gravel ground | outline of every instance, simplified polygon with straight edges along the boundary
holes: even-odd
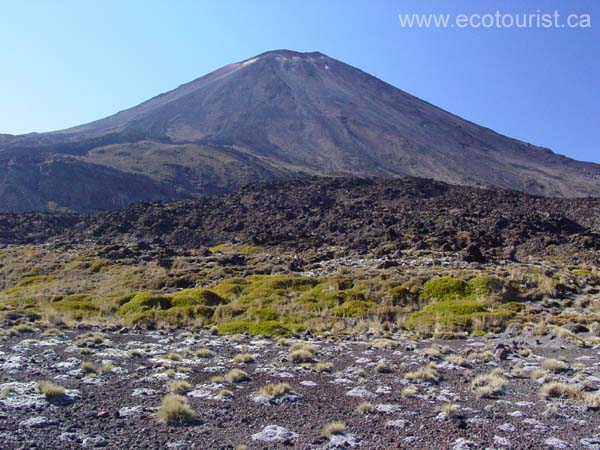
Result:
[[[313,363],[301,364],[291,361],[289,346],[297,342],[247,336],[218,336],[205,332],[162,332],[123,330],[80,330],[51,333],[38,330],[9,337],[0,343],[0,449],[65,449],[88,448],[131,449],[343,449],[347,448],[380,449],[514,449],[567,448],[600,449],[600,413],[576,399],[544,399],[540,394],[541,385],[551,379],[573,385],[577,393],[598,396],[600,385],[600,349],[580,348],[560,339],[502,335],[444,342],[416,341],[396,334],[386,341],[368,336],[344,339],[306,337],[303,342],[314,348]],[[160,422],[156,412],[172,380],[185,380],[192,385],[186,397],[198,416],[192,423],[176,426]],[[493,371],[504,382],[501,390],[488,398],[480,398],[472,386],[474,377]],[[565,358],[565,367],[535,380],[531,375],[548,358]],[[288,382],[290,391],[272,401],[258,394],[259,389],[267,384]],[[66,387],[65,393],[48,401],[36,384],[43,379]],[[238,383],[218,382],[212,379],[235,368],[246,371],[251,380]],[[406,374],[428,366],[435,370],[437,380],[407,379]],[[345,430],[325,437],[321,431],[331,420],[345,423]],[[196,357],[196,350],[208,348],[216,353],[212,358]],[[255,362],[241,363],[232,359],[239,354],[251,354]],[[364,412],[356,412],[357,406],[365,401]]]

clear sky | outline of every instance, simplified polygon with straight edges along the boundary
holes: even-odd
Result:
[[[283,48],[301,51],[320,51],[366,71],[410,93],[472,121],[509,135],[578,159],[600,162],[600,2],[593,0],[468,0],[278,0],[162,1],[142,0],[87,0],[25,1],[0,0],[0,133],[15,134],[55,130],[95,120],[134,105],[231,62],[242,60],[264,51]],[[535,13],[590,14],[591,28],[518,29],[498,28],[424,29],[401,27],[398,15],[416,13],[493,14],[498,10],[504,13]]]

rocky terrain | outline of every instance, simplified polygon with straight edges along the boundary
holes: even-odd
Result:
[[[599,345],[582,344],[589,334],[578,334],[580,342],[561,337],[534,335],[531,329],[516,336],[509,331],[488,337],[439,342],[394,333],[387,336],[359,335],[352,338],[312,337],[285,339],[217,335],[207,331],[163,332],[113,328],[66,330],[23,327],[0,342],[0,441],[3,449],[76,449],[80,448],[217,449],[390,449],[394,448],[437,449],[600,449]],[[164,399],[171,391],[186,411],[165,408]]]
[[[172,250],[205,248],[228,242],[262,246],[281,246],[297,253],[326,246],[336,246],[346,251],[379,256],[397,256],[404,250],[434,250],[459,253],[468,261],[481,262],[488,260],[526,260],[531,257],[553,257],[568,262],[597,262],[600,243],[600,199],[557,199],[538,197],[512,191],[455,186],[424,179],[301,178],[294,180],[248,186],[226,195],[168,204],[152,203],[138,204],[122,210],[85,217],[70,213],[22,214],[0,214],[0,244],[53,243],[57,245],[90,242],[108,245],[138,243],[143,246],[155,245]]]
[[[243,187],[230,194],[172,203],[143,203],[121,210],[89,215],[61,212],[0,215],[0,449],[146,448],[151,449],[434,449],[600,449],[600,346],[599,199],[548,199],[512,191],[456,186],[425,179],[306,178]]]
[[[134,107],[98,121],[61,131],[0,137],[0,212],[13,212],[70,210],[84,212],[121,208],[140,201],[171,201],[230,191],[244,184],[303,175],[338,176],[426,177],[456,184],[500,187],[553,197],[583,197],[600,195],[600,165],[576,161],[543,148],[507,137],[463,119],[423,101],[360,70],[318,52],[307,53],[279,50],[266,53],[226,66]]]

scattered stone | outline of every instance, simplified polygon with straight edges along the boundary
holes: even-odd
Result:
[[[268,425],[260,432],[252,435],[252,440],[258,441],[271,442],[287,442],[292,443],[298,438],[298,434],[293,432],[286,428],[281,426],[275,425]]]

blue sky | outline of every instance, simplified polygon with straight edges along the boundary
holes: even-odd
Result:
[[[20,133],[60,129],[95,120],[136,104],[226,64],[242,60],[270,49],[317,50],[360,68],[408,92],[463,117],[507,135],[549,148],[577,159],[600,162],[600,3],[593,0],[518,0],[494,1],[428,0],[366,1],[353,0],[151,1],[11,1],[0,1],[0,22],[0,133]],[[411,29],[401,27],[397,15],[415,13],[495,13],[496,9],[504,13],[531,13],[590,14],[591,29]]]

